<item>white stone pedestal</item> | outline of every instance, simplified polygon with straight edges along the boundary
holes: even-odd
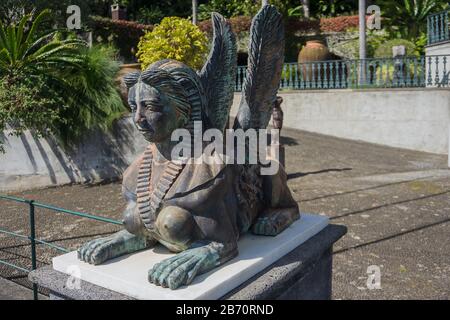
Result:
[[[324,229],[328,224],[328,218],[323,216],[302,214],[301,219],[296,222],[276,237],[255,236],[250,234],[243,236],[239,243],[239,255],[224,265],[205,274],[197,277],[191,285],[174,290],[153,285],[147,281],[148,270],[155,264],[173,255],[162,246],[117,258],[98,266],[91,265],[78,260],[76,252],[72,252],[53,259],[53,269],[60,272],[81,278],[82,282],[88,282],[103,288],[137,299],[216,299],[220,298],[284,256]]]

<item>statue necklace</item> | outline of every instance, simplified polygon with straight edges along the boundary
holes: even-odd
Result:
[[[169,162],[154,188],[152,188],[151,181],[152,164],[153,160],[152,143],[146,149],[144,153],[143,160],[139,168],[136,194],[137,192],[137,205],[139,213],[147,229],[153,230],[155,222],[161,207],[161,205],[167,193],[181,172],[185,165],[180,163]]]

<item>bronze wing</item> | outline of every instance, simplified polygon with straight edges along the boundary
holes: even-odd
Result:
[[[251,128],[256,129],[266,129],[271,116],[273,106],[278,92],[284,58],[284,28],[282,16],[273,5],[265,5],[253,19],[250,33],[251,37],[249,47],[249,54],[247,72],[243,88],[242,96],[238,113],[233,128],[246,130]]]
[[[223,131],[228,121],[230,109],[233,101],[236,75],[237,54],[236,41],[235,36],[229,24],[220,14],[212,13],[212,20],[214,33],[213,38],[212,47],[206,63],[199,74],[201,81],[207,97],[207,105],[204,111],[207,128],[215,128]]]

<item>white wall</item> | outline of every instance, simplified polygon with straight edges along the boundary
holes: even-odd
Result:
[[[74,151],[65,151],[52,139],[36,139],[28,132],[19,137],[8,136],[8,132],[4,132],[2,138],[5,142],[6,154],[0,154],[0,192],[23,190],[72,183],[81,183],[99,181],[110,179],[117,179],[134,159],[142,152],[147,144],[132,123],[131,118],[127,117],[119,121],[114,127],[112,133],[95,132],[89,135],[89,139],[80,144]]]
[[[359,90],[344,89],[340,90],[316,90],[288,92],[279,94],[283,97],[284,125],[287,127],[344,138],[358,140],[395,147],[441,154],[449,154],[450,89],[427,88],[427,89],[381,89]],[[241,95],[237,93],[232,112],[235,115]]]
[[[426,55],[450,55],[450,41],[446,41],[446,42],[439,43],[430,45],[425,48]]]
[[[280,94],[284,99],[283,108],[285,115],[283,124],[287,127],[339,137],[381,144],[396,147],[442,154],[449,154],[449,139],[450,89],[423,89],[359,90],[326,90],[285,92]],[[73,183],[91,182],[119,178],[128,166],[144,149],[147,144],[128,117],[118,122],[111,134],[96,132],[89,135],[89,139],[81,144],[73,151],[65,151],[52,139],[34,139],[29,132],[19,137],[10,137],[6,131],[0,138],[5,140],[6,154],[0,154],[0,192],[15,191]],[[236,115],[241,94],[236,94],[231,114]]]

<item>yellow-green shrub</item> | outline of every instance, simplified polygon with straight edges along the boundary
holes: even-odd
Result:
[[[208,50],[208,40],[206,36],[197,26],[192,24],[189,20],[177,17],[166,17],[150,32],[148,32],[139,40],[137,56],[142,65],[142,69],[147,68],[150,64],[163,59],[173,59],[182,62],[195,69],[199,69],[203,66]]]

